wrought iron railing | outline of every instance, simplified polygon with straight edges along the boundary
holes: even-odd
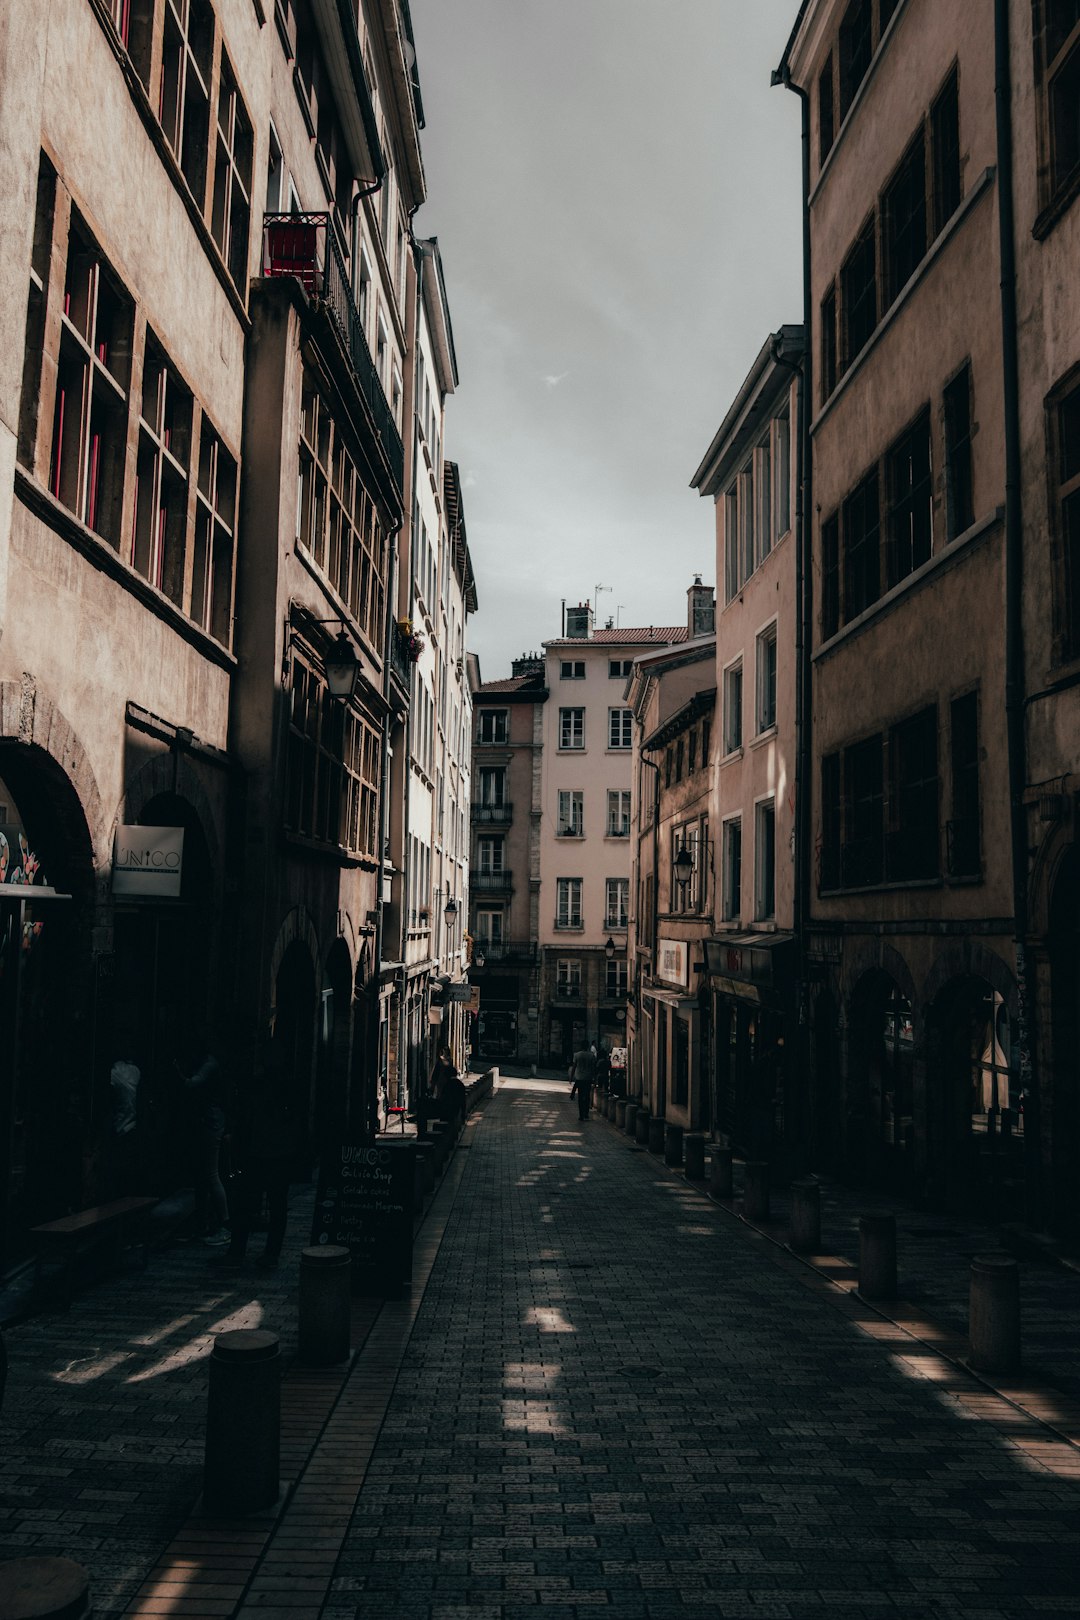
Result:
[[[469,880],[471,889],[475,892],[489,892],[507,890],[512,887],[512,880],[510,871],[496,872],[483,872],[471,871]]]
[[[370,412],[375,431],[399,491],[404,489],[404,450],[401,436],[370,352],[352,293],[347,268],[335,237],[330,213],[264,214],[262,274],[268,279],[289,277],[298,281],[310,297],[322,303],[337,329],[350,362],[359,391]]]
[[[512,960],[525,961],[534,961],[536,956],[536,944],[532,941],[509,940],[491,941],[480,936],[473,939],[473,961],[478,964],[478,957],[483,956],[485,964]]]
[[[495,804],[483,802],[472,803],[471,810],[472,820],[477,823],[490,824],[508,824],[512,819],[513,808],[510,802]]]

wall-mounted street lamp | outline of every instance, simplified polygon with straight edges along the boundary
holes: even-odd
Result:
[[[449,936],[457,920],[458,908],[456,900],[454,896],[450,895],[447,900],[444,910],[444,916]]]
[[[325,664],[328,688],[332,697],[339,701],[348,702],[354,694],[361,665],[351,641],[342,628],[325,659]]]
[[[673,861],[672,869],[676,881],[683,889],[693,876],[694,860],[691,851],[684,845],[680,849]]]
[[[604,951],[606,959],[611,962],[614,958],[616,953],[616,947],[613,939],[610,935],[605,944]]]

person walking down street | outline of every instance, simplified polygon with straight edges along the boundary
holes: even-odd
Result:
[[[589,1116],[591,1089],[595,1078],[596,1058],[592,1046],[584,1046],[575,1054],[570,1069],[572,1082],[571,1089],[571,1096],[577,1095],[579,1120],[587,1120]]]
[[[268,1220],[265,1247],[255,1263],[264,1269],[272,1269],[278,1264],[286,1231],[290,1174],[297,1145],[292,1114],[288,1066],[280,1042],[267,1035],[259,1052],[258,1069],[238,1144],[231,1240],[225,1254],[212,1261],[229,1269],[239,1269],[245,1261],[248,1239],[265,1201]]]
[[[226,1131],[225,1080],[221,1066],[206,1041],[193,1041],[185,1055],[177,1060],[176,1067],[184,1081],[185,1093],[191,1108],[192,1146],[194,1163],[196,1233],[209,1247],[223,1247],[229,1242],[227,1197],[222,1176],[222,1154]]]
[[[466,1091],[448,1047],[440,1047],[432,1078],[432,1087],[435,1099],[436,1116],[451,1125],[465,1116]]]

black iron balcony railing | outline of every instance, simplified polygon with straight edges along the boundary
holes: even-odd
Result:
[[[533,941],[510,940],[491,941],[481,936],[474,938],[473,949],[473,963],[479,966],[478,957],[483,956],[485,964],[512,961],[534,961],[536,956],[536,945]]]
[[[494,892],[508,890],[512,887],[512,880],[510,871],[493,872],[471,871],[469,880],[471,889],[475,892]]]
[[[512,819],[513,806],[510,802],[496,804],[483,802],[472,803],[471,810],[472,819],[475,823],[490,824],[508,824]]]
[[[262,274],[268,279],[289,277],[299,282],[309,296],[324,305],[340,335],[359,389],[371,415],[374,428],[399,492],[404,489],[404,450],[402,440],[369,349],[352,294],[347,268],[335,238],[330,213],[264,214]]]

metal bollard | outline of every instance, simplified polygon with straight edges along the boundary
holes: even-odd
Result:
[[[1020,1370],[1021,1356],[1019,1265],[1015,1258],[1005,1253],[975,1256],[971,1264],[969,1325],[970,1363],[976,1370],[993,1373],[1014,1373]]]
[[[656,1154],[662,1154],[664,1150],[666,1122],[661,1116],[655,1116],[648,1119],[647,1145],[650,1152]]]
[[[89,1620],[89,1578],[86,1570],[69,1558],[56,1556],[29,1556],[0,1563],[0,1614],[7,1620]]]
[[[711,1196],[720,1199],[731,1199],[733,1195],[733,1153],[731,1148],[722,1146],[714,1146],[711,1151],[710,1179],[709,1190]]]
[[[790,1237],[790,1247],[798,1253],[818,1253],[821,1247],[820,1185],[815,1181],[807,1179],[792,1183],[792,1199]]]
[[[672,1123],[668,1123],[665,1130],[664,1139],[664,1158],[667,1165],[676,1167],[681,1166],[683,1161],[684,1131],[682,1126]]]
[[[635,1117],[635,1138],[637,1143],[647,1147],[649,1139],[650,1119],[649,1111],[645,1108],[639,1108]]]
[[[631,1137],[636,1137],[636,1117],[640,1107],[635,1101],[627,1100],[624,1112],[624,1132]]]
[[[300,1361],[309,1366],[332,1366],[348,1359],[351,1343],[351,1260],[349,1248],[342,1246],[327,1245],[305,1248],[301,1255],[299,1294],[298,1350]]]
[[[204,1510],[211,1516],[233,1516],[272,1507],[278,1497],[280,1461],[280,1346],[277,1334],[262,1330],[234,1330],[217,1335],[209,1363],[209,1386],[204,1463]]]
[[[705,1180],[705,1136],[698,1134],[688,1134],[684,1137],[685,1175],[688,1180],[701,1181]]]
[[[896,1229],[895,1216],[888,1213],[873,1213],[859,1218],[859,1294],[868,1299],[895,1299],[897,1289]]]
[[[617,1129],[621,1130],[625,1130],[626,1098],[617,1098],[615,1105],[615,1124]]]
[[[744,1183],[743,1212],[744,1218],[751,1221],[768,1220],[770,1215],[769,1164],[765,1161],[747,1161],[744,1168]]]

